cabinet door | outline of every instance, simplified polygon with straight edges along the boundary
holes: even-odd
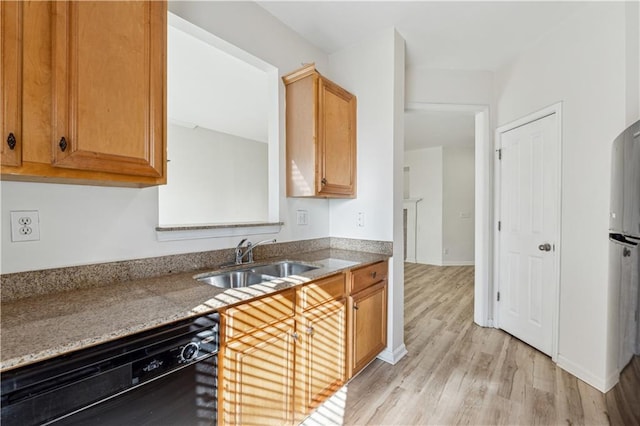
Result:
[[[350,301],[351,318],[350,339],[351,346],[350,351],[350,378],[358,372],[372,360],[387,346],[387,281],[385,280],[351,296]]]
[[[0,127],[2,131],[2,144],[0,161],[2,165],[15,166],[20,166],[22,161],[22,78],[22,3],[1,1],[0,8],[0,81],[2,96],[0,107]]]
[[[350,197],[355,196],[356,186],[356,98],[345,90],[321,77],[319,87],[318,147],[318,172],[316,186],[319,195],[328,195]]]
[[[96,1],[54,2],[53,17],[53,122],[52,163],[56,167],[116,173],[138,176],[160,177],[164,175],[164,95],[166,60],[166,2],[153,1],[106,2]]]
[[[297,330],[299,337],[296,356],[297,371],[296,380],[297,420],[300,420],[334,393],[344,384],[346,372],[346,310],[345,299],[326,303],[304,313]]]
[[[222,409],[220,415],[221,424],[264,425],[280,425],[292,423],[293,405],[294,343],[294,320],[290,319],[275,326],[271,326],[257,332],[229,342],[223,350],[223,357],[221,366],[222,376],[222,391],[219,405]]]
[[[316,126],[317,120],[317,91],[319,77],[312,68],[307,70],[303,78],[295,78],[294,82],[285,77],[284,81],[286,86],[286,155],[287,197],[304,197],[315,196],[315,182],[317,178],[316,152],[317,136]]]

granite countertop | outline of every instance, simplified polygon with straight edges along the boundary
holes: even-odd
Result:
[[[389,258],[382,254],[333,249],[324,249],[287,257],[286,259],[315,264],[318,268],[293,277],[288,277],[243,288],[225,290],[196,281],[193,276],[210,270],[199,270],[115,283],[107,285],[47,294],[1,303],[1,321],[0,372],[53,357],[68,352],[88,347],[182,319],[211,312],[270,293],[300,285],[311,280],[324,277],[336,272]],[[276,258],[265,261],[256,261],[255,265],[285,259]]]

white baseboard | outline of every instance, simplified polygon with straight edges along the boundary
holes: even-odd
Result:
[[[453,260],[445,261],[439,260],[428,259],[424,260],[419,260],[414,263],[438,266],[475,266],[475,260],[465,261],[459,261]]]
[[[390,364],[394,365],[408,353],[408,352],[404,343],[399,346],[393,350],[389,349],[388,347],[382,352],[376,357],[381,360]]]
[[[615,371],[605,378],[599,377],[593,374],[582,367],[563,357],[562,355],[558,355],[557,365],[564,370],[575,376],[579,379],[594,387],[601,392],[605,393],[615,386],[619,380],[619,372]]]
[[[443,261],[440,266],[473,266],[475,265],[475,261],[471,260],[472,261],[457,261],[453,260],[451,261]]]
[[[416,261],[415,263],[427,265],[433,265],[440,266],[441,261],[440,260],[426,259],[416,259]]]

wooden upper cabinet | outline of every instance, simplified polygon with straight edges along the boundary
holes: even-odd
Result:
[[[2,90],[2,98],[0,106],[0,127],[2,131],[2,147],[0,151],[1,156],[0,161],[2,165],[20,166],[22,161],[22,116],[21,112],[22,92],[22,2],[9,2],[1,1],[0,6],[0,79]]]
[[[283,77],[286,88],[286,147],[287,175],[287,196],[294,197],[355,198],[356,191],[356,97],[336,84],[325,78],[311,64]]]
[[[3,102],[2,111],[2,180],[8,180],[141,187],[166,183],[166,17],[167,3],[163,1],[54,1],[4,2],[0,5],[2,29],[2,75],[0,79]],[[17,142],[16,147],[10,154],[5,146],[9,131],[13,132]],[[21,162],[12,160],[10,156],[21,157]]]
[[[166,13],[166,5],[161,2],[122,2],[78,1],[76,2],[54,2],[53,39],[53,112],[54,138],[52,150],[53,164],[58,167],[157,177],[163,176],[164,88]]]

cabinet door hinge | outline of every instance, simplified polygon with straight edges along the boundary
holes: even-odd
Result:
[[[496,150],[498,154],[498,160],[501,160],[502,158],[502,149],[498,149]]]
[[[498,231],[501,231],[501,221],[498,221]]]
[[[497,300],[499,303],[500,299],[500,293],[498,290],[497,295]]]

